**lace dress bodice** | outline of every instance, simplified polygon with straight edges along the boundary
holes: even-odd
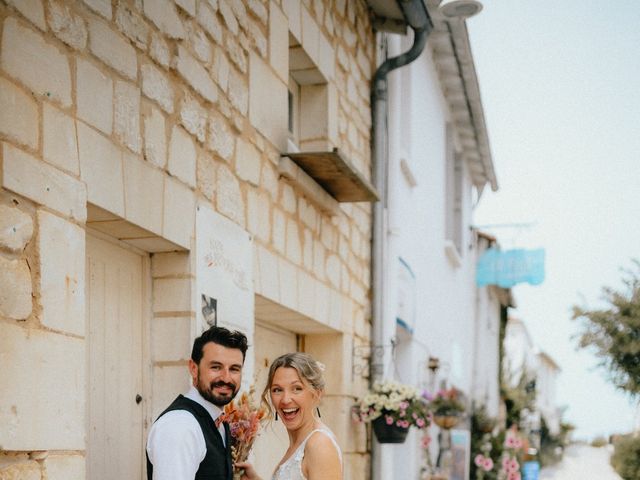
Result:
[[[310,432],[287,461],[280,465],[273,475],[272,480],[307,480],[302,471],[302,463],[304,456],[306,443],[314,433],[319,432],[328,436],[336,448],[341,461],[342,463],[342,457],[340,449],[332,432],[324,428],[319,428]]]

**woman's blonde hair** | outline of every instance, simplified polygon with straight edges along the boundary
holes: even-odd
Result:
[[[274,360],[269,368],[267,383],[262,393],[261,397],[262,401],[266,406],[269,412],[269,417],[273,417],[273,409],[269,400],[269,393],[273,382],[273,378],[277,369],[283,367],[295,369],[302,382],[310,386],[319,394],[323,392],[325,387],[325,381],[322,373],[324,369],[324,365],[314,359],[311,355],[300,352],[295,352],[282,355]]]

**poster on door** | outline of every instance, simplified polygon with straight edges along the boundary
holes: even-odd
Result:
[[[196,213],[196,281],[198,333],[211,326],[216,325],[242,331],[251,340],[253,336],[254,315],[253,266],[253,249],[251,237],[245,230],[225,217],[217,213],[207,204],[199,204]]]

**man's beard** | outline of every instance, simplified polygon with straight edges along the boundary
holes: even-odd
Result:
[[[221,407],[229,403],[237,394],[239,390],[238,386],[236,384],[219,381],[207,385],[202,382],[200,377],[200,373],[198,372],[197,384],[196,387],[198,391],[204,399],[219,407]],[[232,394],[228,396],[218,396],[213,393],[213,388],[224,386],[231,388]]]

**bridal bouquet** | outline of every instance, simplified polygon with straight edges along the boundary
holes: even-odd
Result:
[[[231,443],[232,459],[233,463],[246,461],[252,446],[258,434],[261,425],[266,416],[267,412],[264,406],[256,407],[252,400],[253,388],[250,393],[243,393],[237,402],[233,400],[224,407],[224,411],[220,417],[222,421],[228,423],[230,429],[232,445]]]

